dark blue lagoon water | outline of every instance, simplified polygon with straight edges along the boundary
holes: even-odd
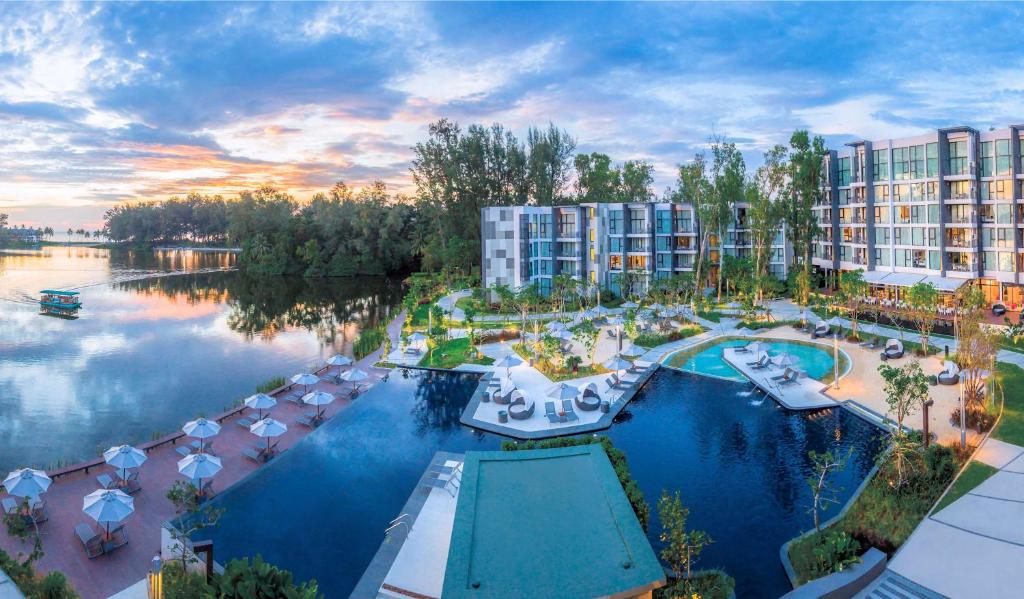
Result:
[[[311,280],[282,277],[256,278],[230,271],[235,259],[230,253],[182,252],[138,252],[72,247],[49,247],[34,252],[0,253],[0,474],[21,466],[41,467],[95,457],[112,444],[141,442],[178,428],[187,420],[202,414],[212,415],[252,392],[255,386],[276,375],[288,376],[333,353],[348,350],[362,327],[388,321],[398,308],[402,293],[400,281],[378,278]],[[38,291],[47,288],[79,289],[84,307],[76,321],[39,315]]]
[[[878,429],[840,409],[809,414],[791,413],[751,391],[751,386],[662,368],[633,401],[607,433],[627,454],[632,470],[653,509],[649,536],[656,549],[660,548],[655,504],[662,490],[679,490],[691,511],[690,526],[704,528],[716,541],[701,558],[701,567],[721,567],[737,578],[739,597],[777,597],[790,589],[777,555],[781,544],[810,525],[807,451],[829,449],[855,452],[848,468],[837,477],[844,502],[866,476],[881,445]],[[364,394],[345,411],[282,456],[215,500],[227,511],[212,535],[219,560],[257,554],[294,572],[299,579],[317,578],[328,598],[347,597],[378,548],[389,521],[397,516],[435,451],[497,450],[503,438],[464,427],[457,421],[477,382],[477,376],[409,371]]]

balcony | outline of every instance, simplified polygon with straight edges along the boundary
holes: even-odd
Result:
[[[946,224],[964,224],[977,225],[977,215],[973,212],[969,214],[959,214],[955,215],[947,211],[946,216]]]
[[[977,238],[946,238],[946,247],[973,249],[977,248]]]
[[[951,261],[948,270],[956,272],[972,272],[977,270],[977,261],[965,262],[955,262]]]
[[[579,239],[579,230],[574,227],[566,227],[564,228],[560,227],[557,234],[559,238],[566,238]]]

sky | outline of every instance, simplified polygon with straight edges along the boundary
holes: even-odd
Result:
[[[17,225],[100,228],[104,211],[119,202],[159,200],[193,191],[230,195],[268,182],[304,199],[340,180],[357,187],[379,179],[396,191],[413,191],[409,167],[413,144],[426,138],[429,123],[445,117],[462,124],[500,122],[524,138],[528,126],[555,123],[576,137],[579,151],[608,153],[615,161],[646,160],[654,164],[656,192],[674,183],[675,168],[703,149],[712,135],[723,135],[740,145],[752,167],[772,144],[785,143],[796,127],[823,135],[832,148],[852,139],[895,138],[962,123],[983,129],[1024,122],[1023,4],[551,3],[373,3],[144,3],[4,4],[0,12],[0,209]]]

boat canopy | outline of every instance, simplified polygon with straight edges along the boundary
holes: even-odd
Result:
[[[62,296],[67,296],[71,297],[79,295],[79,292],[75,291],[53,290],[46,289],[39,292],[42,294]]]

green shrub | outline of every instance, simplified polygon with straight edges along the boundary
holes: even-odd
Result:
[[[251,563],[245,558],[233,560],[227,564],[223,573],[215,578],[212,589],[206,593],[207,597],[219,599],[317,599],[321,597],[315,579],[300,586],[295,584],[291,573],[264,562],[258,554]]]
[[[384,326],[362,330],[353,344],[353,353],[357,361],[372,353],[382,346],[388,338],[388,334]]]
[[[643,333],[635,336],[633,340],[634,344],[641,347],[652,348],[667,343],[687,338],[702,333],[704,329],[697,325],[683,327],[665,334],[653,333]]]
[[[614,446],[611,440],[606,435],[593,436],[560,437],[538,441],[528,441],[522,442],[508,441],[502,442],[502,450],[508,451],[570,447],[594,444],[601,444],[604,449],[630,503],[644,531],[647,531],[650,514],[650,508],[639,487],[631,475],[625,453]]]
[[[62,573],[58,571],[53,571],[42,577],[38,576],[31,560],[19,561],[0,549],[0,570],[7,574],[27,599],[77,599],[78,595]]]
[[[282,376],[275,376],[256,386],[256,393],[267,393],[286,384],[286,379]]]
[[[693,595],[703,599],[728,599],[733,596],[736,581],[723,570],[715,569],[694,572],[691,577],[690,591],[692,595],[687,594],[686,585],[681,581],[671,581],[666,586],[654,591],[653,595],[654,599],[690,599]]]
[[[852,537],[845,532],[839,531],[829,531],[817,537],[813,550],[815,570],[815,578],[836,572],[840,572],[859,562],[860,544]]]
[[[203,596],[212,589],[207,583],[204,575],[198,572],[186,573],[179,562],[171,561],[163,564],[161,571],[164,599],[194,599]]]

